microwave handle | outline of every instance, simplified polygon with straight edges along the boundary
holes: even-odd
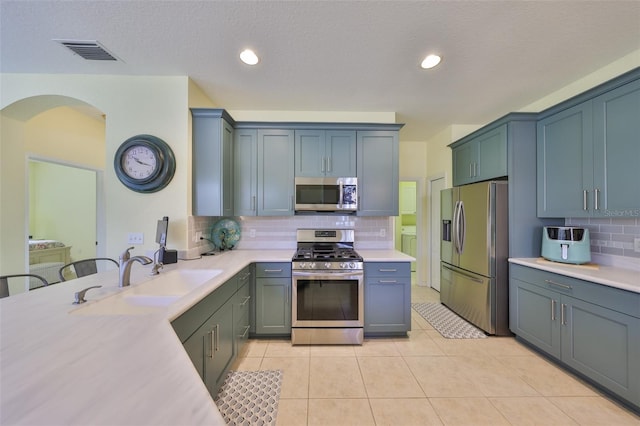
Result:
[[[344,207],[343,206],[343,194],[344,196],[343,189],[343,183],[341,180],[339,183],[339,198],[338,203],[340,208]]]

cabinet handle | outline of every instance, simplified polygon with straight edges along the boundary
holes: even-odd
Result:
[[[215,343],[214,347],[215,351],[218,351],[219,349],[219,324],[216,324],[215,329]]]
[[[583,190],[583,210],[586,211],[588,210],[587,199],[587,195],[588,191],[587,190]]]
[[[324,173],[325,171],[326,157],[322,157],[321,162],[321,172]]]
[[[397,272],[397,269],[394,268],[390,269],[385,269],[381,268],[380,267],[379,272]]]
[[[239,305],[242,307],[244,307],[249,300],[250,300],[251,296],[247,296],[244,301]]]
[[[281,269],[265,269],[264,272],[267,273],[278,273],[284,271]]]
[[[250,326],[245,326],[245,332],[244,330],[243,334],[237,336],[240,338],[245,338],[245,337],[247,334],[250,328]]]
[[[382,280],[382,279],[378,281],[379,283],[384,284],[394,284],[399,282],[396,280]]]
[[[566,304],[561,304],[561,325],[566,325]]]
[[[331,172],[332,170],[332,166],[331,157],[327,157],[327,172]]]
[[[214,356],[214,329],[211,329],[210,333],[209,331],[210,345],[210,351],[208,357],[212,359]]]
[[[473,177],[473,163],[469,163],[469,176],[470,178]]]
[[[553,299],[551,299],[551,321],[555,321],[556,319],[555,311],[556,309],[556,301]]]
[[[545,280],[546,283],[553,285],[558,286],[565,289],[572,289],[572,286],[564,284],[553,282],[555,281],[549,280]]]
[[[596,188],[595,190],[594,188],[594,202],[595,204],[594,208],[595,210],[599,210],[599,196],[600,190]]]
[[[254,195],[252,196],[251,205],[251,210],[254,211],[256,210],[256,196]]]

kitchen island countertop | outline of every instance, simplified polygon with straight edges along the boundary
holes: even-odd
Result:
[[[211,256],[164,266],[159,277],[176,270],[203,269],[218,269],[220,273],[167,307],[142,315],[83,315],[72,312],[146,283],[153,286],[149,267],[133,264],[131,276],[131,287],[118,288],[118,270],[113,270],[88,276],[0,299],[0,424],[129,425],[221,425],[225,422],[169,323],[225,282],[251,262],[290,262],[294,250],[234,250]],[[359,250],[366,261],[413,261],[412,257],[393,250]],[[94,285],[103,287],[87,291],[87,303],[79,306],[72,304],[75,292]]]

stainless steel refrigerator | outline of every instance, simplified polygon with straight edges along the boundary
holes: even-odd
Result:
[[[441,190],[441,287],[440,296],[441,302],[462,317],[487,333],[498,335],[509,335],[508,316],[508,185],[506,181],[488,181]]]

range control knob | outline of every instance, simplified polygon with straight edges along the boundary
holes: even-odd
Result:
[[[324,265],[325,269],[330,269],[331,267],[331,263],[329,262],[325,262]]]
[[[313,262],[309,264],[309,269],[315,269],[316,267],[316,266],[315,262]]]

